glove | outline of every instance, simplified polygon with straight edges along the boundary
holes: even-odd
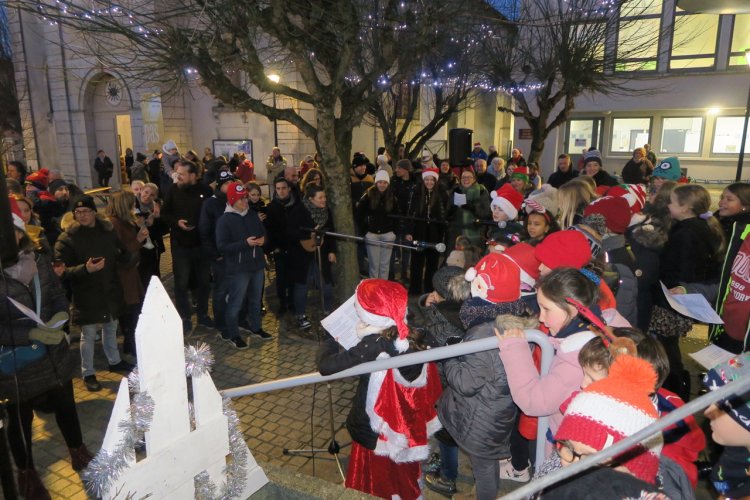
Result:
[[[37,325],[29,331],[29,337],[31,340],[35,340],[47,345],[58,345],[66,335],[62,328],[69,318],[68,313],[62,311],[57,313],[48,321],[46,326]]]

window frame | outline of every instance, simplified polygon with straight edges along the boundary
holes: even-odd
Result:
[[[719,118],[739,118],[744,121],[746,115],[727,114],[729,115],[718,115],[714,117],[713,127],[711,141],[709,152],[709,157],[720,158],[731,158],[739,156],[739,150],[734,153],[724,153],[714,152],[714,148],[716,137],[717,125]],[[750,140],[746,140],[746,151],[750,146]],[[746,137],[750,137],[750,127],[746,136]]]
[[[746,55],[744,51],[740,52],[732,52],[732,46],[734,42],[735,28],[738,16],[743,14],[732,14],[731,27],[729,39],[728,52],[726,60],[726,68],[731,71],[734,70],[739,70],[746,69],[750,63],[746,61],[746,64],[734,65],[730,64],[733,57],[745,57]],[[746,15],[750,18],[750,14],[744,14]],[[749,46],[745,48],[750,48],[750,44]]]
[[[671,34],[669,44],[669,50],[667,56],[667,73],[687,73],[698,72],[715,71],[718,65],[718,61],[721,36],[721,15],[717,14],[698,14],[685,11],[677,12],[678,7],[675,1],[672,14],[672,23]],[[713,55],[691,55],[673,56],[675,33],[675,25],[680,17],[690,16],[691,15],[715,15],[717,18],[717,30],[715,40]],[[713,64],[710,66],[704,66],[696,68],[676,68],[672,66],[672,60],[707,59],[713,56]]]
[[[618,13],[617,20],[617,24],[615,28],[614,47],[614,73],[626,75],[633,73],[644,74],[658,72],[659,56],[661,52],[663,40],[662,34],[664,31],[664,2],[662,2],[661,12],[652,14],[645,14],[621,17],[621,9]],[[658,37],[656,49],[656,54],[653,59],[645,57],[620,59],[618,55],[620,40],[620,23],[624,20],[628,22],[646,20],[648,19],[659,19]],[[626,70],[618,71],[616,67],[620,64],[646,63],[651,61],[655,63],[654,69]]]
[[[693,114],[689,115],[665,115],[661,117],[661,135],[659,141],[659,149],[656,153],[658,157],[666,156],[675,156],[695,158],[701,158],[703,154],[703,145],[704,143],[707,120],[705,116],[697,114]],[[665,121],[668,119],[684,119],[686,118],[693,119],[697,118],[701,120],[701,125],[699,145],[698,151],[694,153],[671,151],[673,152],[667,152],[661,151],[664,143]]]
[[[647,144],[652,144],[653,136],[654,115],[645,115],[643,116],[615,116],[611,117],[609,136],[609,142],[607,154],[612,157],[631,157],[633,152],[632,149],[628,152],[616,151],[612,150],[613,144],[613,137],[615,126],[615,120],[640,119],[649,119],[648,140]]]

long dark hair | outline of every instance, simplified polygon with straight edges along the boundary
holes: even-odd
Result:
[[[369,208],[372,210],[376,210],[382,202],[386,211],[387,212],[393,212],[395,205],[395,197],[389,183],[389,185],[384,192],[380,192],[375,185],[368,188],[367,195],[369,202]]]
[[[586,276],[578,269],[571,267],[561,267],[553,270],[537,282],[537,290],[542,292],[544,296],[560,308],[566,311],[570,309],[571,305],[567,300],[569,298],[573,299],[588,308],[592,308],[597,304],[599,297],[599,288],[591,279]],[[571,316],[568,321],[575,316]]]

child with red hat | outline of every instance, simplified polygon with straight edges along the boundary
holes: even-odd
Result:
[[[434,364],[427,363],[361,375],[346,425],[353,440],[345,486],[382,498],[421,499],[419,482],[421,475],[420,462],[428,457],[428,439],[441,427],[435,409],[441,390],[438,372]],[[331,338],[323,347],[318,361],[319,373],[326,375],[377,359],[425,349],[423,334],[407,325],[407,291],[401,284],[381,279],[366,279],[356,288],[354,306],[360,321],[357,332],[361,342],[348,350],[344,350]]]
[[[523,195],[511,187],[510,184],[505,184],[498,189],[491,192],[491,208],[493,221],[497,223],[497,227],[492,227],[489,232],[488,237],[488,245],[491,251],[495,250],[501,252],[506,248],[520,241],[520,235],[523,230],[523,226],[516,221],[523,202]]]

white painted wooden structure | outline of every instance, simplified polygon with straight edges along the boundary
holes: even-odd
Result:
[[[134,450],[129,460],[130,465],[104,495],[103,499],[125,498],[192,499],[195,493],[194,476],[206,470],[219,491],[226,480],[223,471],[229,452],[228,427],[227,418],[222,411],[222,399],[209,374],[191,378],[195,421],[195,429],[191,431],[183,339],[182,321],[163,286],[157,278],[152,278],[136,330],[136,342],[138,353],[138,372],[141,392],[147,392],[154,401],[154,412],[149,431],[145,435],[146,457],[136,462]],[[112,453],[121,441],[121,431],[118,427],[119,422],[130,417],[130,400],[127,379],[123,377],[101,449]],[[269,481],[248,449],[245,487],[241,498],[247,498]]]

